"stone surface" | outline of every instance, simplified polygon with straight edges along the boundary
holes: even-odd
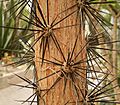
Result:
[[[13,86],[9,86],[11,87],[5,88],[0,90],[0,105],[22,105],[21,103],[22,102],[18,102],[15,100],[26,100],[31,94],[32,96],[33,90],[29,89],[25,89],[24,87],[24,89],[19,87]],[[23,105],[29,105],[31,103],[24,103]],[[38,105],[35,103],[33,104],[31,105]],[[20,84],[26,84],[24,82]]]
[[[4,74],[5,75],[0,76],[0,89],[7,88],[9,85],[9,83],[13,83],[16,84],[22,82],[22,80],[16,76],[14,75],[16,74],[22,76],[22,77],[33,78],[33,70],[31,69],[26,73],[25,69],[27,68],[24,66],[20,68],[15,68],[14,66],[14,68],[10,66],[9,69],[7,66],[7,70],[10,71]],[[2,73],[4,71],[5,67],[0,66],[0,70],[2,70]]]

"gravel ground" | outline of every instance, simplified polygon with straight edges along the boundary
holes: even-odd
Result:
[[[30,89],[25,89],[24,87],[24,89],[19,87],[13,86],[9,86],[11,87],[5,88],[0,90],[0,105],[28,105],[31,103],[26,103],[22,104],[21,102],[14,101],[17,100],[26,100],[31,94],[32,96],[32,92],[34,92]],[[32,105],[37,105],[35,103]],[[20,84],[24,84],[26,83],[22,83]]]

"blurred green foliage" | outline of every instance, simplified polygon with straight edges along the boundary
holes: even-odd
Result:
[[[14,7],[12,7],[16,4],[17,0],[10,0],[8,1],[4,1],[0,2],[0,27],[3,27],[1,28],[0,29],[0,60],[3,56],[4,58],[4,53],[6,52],[10,55],[14,54],[18,54],[15,52],[19,52],[17,53],[21,52],[24,47],[19,40],[21,37],[22,35],[22,38],[25,34],[25,31],[19,30],[16,28],[14,29],[10,28],[6,28],[3,26],[12,27],[26,27],[29,25],[24,22],[26,21],[22,21],[21,18],[23,17],[22,14],[24,11],[24,15],[25,14],[29,16],[29,12],[26,7],[26,9],[24,9],[18,16],[17,12],[14,12],[19,8],[16,8],[20,6],[19,5]]]

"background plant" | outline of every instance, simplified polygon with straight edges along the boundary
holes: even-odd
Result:
[[[5,52],[6,54],[7,52],[10,57],[12,55],[16,56],[20,55],[21,52],[23,52],[23,50],[25,47],[25,43],[28,43],[25,41],[27,41],[30,39],[26,37],[25,36],[24,40],[21,41],[25,35],[24,35],[27,31],[27,30],[25,31],[24,29],[24,31],[16,29],[10,28],[11,27],[25,27],[23,28],[29,27],[29,24],[25,24],[25,22],[19,20],[24,16],[20,15],[18,17],[18,10],[18,6],[14,8],[11,7],[14,5],[16,5],[16,0],[9,0],[7,1],[1,1],[0,4],[1,5],[0,8],[0,27],[1,25],[0,32],[0,60],[3,56],[4,57]],[[27,7],[22,13],[26,15],[30,15],[29,14]]]

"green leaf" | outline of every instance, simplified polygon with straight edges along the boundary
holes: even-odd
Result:
[[[2,15],[3,11],[3,7],[2,9],[3,2],[0,2],[0,26],[4,25],[3,24],[2,20],[3,22],[3,13]],[[3,37],[2,36],[2,30],[4,29],[0,28],[0,49],[3,43],[2,42]]]

